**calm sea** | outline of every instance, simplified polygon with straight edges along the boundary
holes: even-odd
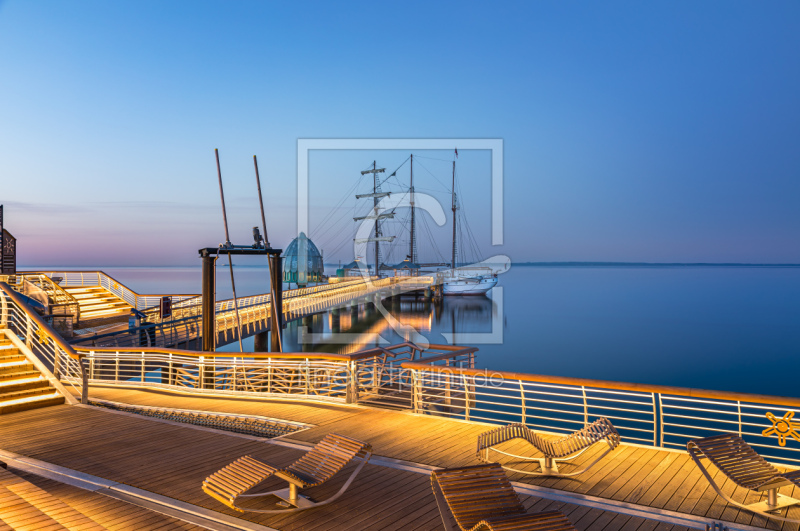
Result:
[[[800,396],[800,267],[617,266],[543,267],[515,266],[501,278],[491,297],[449,297],[439,304],[406,301],[388,309],[402,322],[415,328],[431,343],[446,343],[446,334],[457,334],[457,342],[479,346],[478,367],[489,369],[790,396]],[[139,293],[200,293],[200,268],[104,268],[106,272]],[[319,315],[310,326],[291,323],[285,335],[292,350],[337,351],[347,347],[332,341],[331,328],[337,326],[330,315]],[[402,341],[382,316],[347,310],[339,316],[338,330],[358,335],[360,345]],[[235,267],[238,296],[267,292],[267,270],[253,267]],[[220,267],[217,274],[218,300],[231,297],[229,269]],[[252,338],[245,340],[245,350],[252,350]],[[239,350],[234,343],[224,350]]]

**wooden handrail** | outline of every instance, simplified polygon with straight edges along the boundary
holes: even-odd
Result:
[[[724,391],[718,391],[658,385],[632,383],[569,377],[542,375],[500,371],[494,371],[487,369],[470,369],[440,366],[434,366],[419,362],[406,362],[401,364],[402,368],[421,370],[451,374],[457,374],[470,376],[499,377],[509,380],[513,380],[542,383],[578,386],[625,391],[651,393],[657,393],[674,396],[734,401],[763,404],[788,406],[795,408],[800,407],[800,398],[741,393]]]
[[[49,324],[36,313],[30,310],[18,293],[14,290],[5,282],[0,282],[0,289],[15,303],[25,312],[27,316],[37,324],[54,342],[61,349],[72,358],[79,361],[85,356],[79,353],[70,345],[56,332],[51,328]]]

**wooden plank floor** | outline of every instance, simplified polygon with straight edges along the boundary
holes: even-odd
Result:
[[[108,529],[118,531],[144,528],[160,531],[187,531],[200,530],[204,528],[106,496],[37,476],[17,471],[12,474],[0,468],[0,529],[79,529],[89,531]]]
[[[243,518],[284,531],[353,529],[362,530],[441,529],[442,525],[427,475],[368,464],[357,480],[337,502],[312,510],[286,515],[264,515],[235,513],[203,493],[199,486],[205,477],[242,455],[249,454],[279,466],[287,465],[302,455],[300,451],[222,433],[166,423],[96,408],[63,405],[0,416],[0,448],[215,510]],[[619,529],[637,530],[678,531],[684,529],[652,521],[526,496],[525,504],[538,510],[559,509],[566,513],[580,530],[612,531]],[[321,500],[339,489],[347,475],[346,471],[328,484],[306,492],[311,496]],[[142,519],[132,529],[159,529],[160,522],[149,522]],[[279,480],[265,483],[265,489],[285,486]],[[263,508],[271,507],[271,500],[256,501]]]
[[[439,467],[465,466],[478,463],[475,454],[477,436],[492,425],[378,409],[331,404],[318,405],[300,402],[232,398],[224,399],[137,390],[93,388],[91,396],[126,403],[260,415],[315,424],[314,428],[290,435],[288,439],[316,443],[330,431],[371,442],[376,454]],[[716,494],[686,453],[622,445],[587,472],[574,479],[538,478],[517,474],[511,476],[512,480],[604,498],[776,530],[797,531],[800,526],[762,517],[728,504]],[[754,504],[764,496],[737,487],[717,474],[715,478],[722,485],[723,491],[735,499]],[[519,441],[500,448],[514,453],[527,454],[530,450],[526,443]],[[592,460],[604,450],[598,445],[575,461],[578,465]],[[779,492],[800,499],[800,488],[785,487]],[[800,519],[800,505],[788,509],[788,518]]]

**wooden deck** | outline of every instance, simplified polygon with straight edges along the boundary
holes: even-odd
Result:
[[[149,529],[158,531],[199,530],[203,528],[96,493],[30,474],[16,472],[14,475],[0,468],[0,530],[24,529],[39,530],[56,530],[74,528],[89,531],[108,529],[115,530]]]
[[[208,430],[201,430],[95,408],[66,405],[0,416],[0,448],[256,522],[283,531],[345,529],[442,529],[428,475],[369,464],[343,497],[333,504],[312,510],[283,516],[234,513],[200,491],[200,483],[207,476],[242,455],[250,454],[277,465],[286,465],[302,454],[298,450]],[[475,451],[476,437],[487,425],[353,406],[244,398],[210,398],[151,391],[93,388],[92,397],[134,404],[260,415],[312,424],[313,428],[283,438],[300,443],[315,443],[331,431],[371,442],[377,455],[438,467],[476,464]],[[623,445],[577,480],[512,476],[512,480],[596,497],[641,505],[642,509],[655,508],[772,529],[797,530],[798,526],[765,519],[729,506],[713,493],[686,454]],[[580,530],[680,530],[685,528],[596,509],[529,496],[524,504],[536,510],[562,509]],[[308,490],[312,497],[323,498],[338,489],[344,475],[326,486]],[[738,500],[746,496],[727,482],[723,488]],[[790,517],[800,518],[800,508],[791,508]],[[749,495],[747,501],[757,501],[757,496]]]

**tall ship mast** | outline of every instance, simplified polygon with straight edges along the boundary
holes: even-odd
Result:
[[[457,254],[458,246],[457,236],[458,232],[458,218],[457,214],[458,206],[456,188],[456,162],[454,158],[452,165],[452,186],[451,195],[452,223],[453,227],[452,242],[451,269],[445,276],[442,285],[442,290],[445,295],[483,295],[497,284],[499,278],[488,268],[482,267],[474,268],[466,267],[458,268]],[[459,156],[456,149],[455,157]]]
[[[371,215],[355,217],[353,221],[368,220],[375,220],[374,237],[361,240],[357,240],[357,243],[374,243],[375,275],[380,276],[381,257],[380,248],[380,242],[392,242],[395,236],[386,237],[382,236],[380,224],[380,219],[394,218],[394,212],[387,212],[379,215],[379,208],[380,199],[391,195],[391,192],[381,192],[377,174],[385,172],[385,168],[377,168],[376,161],[373,161],[373,168],[370,170],[365,170],[361,172],[361,176],[369,174],[373,174],[373,193],[355,195],[356,199],[369,198],[373,198],[373,209]]]

